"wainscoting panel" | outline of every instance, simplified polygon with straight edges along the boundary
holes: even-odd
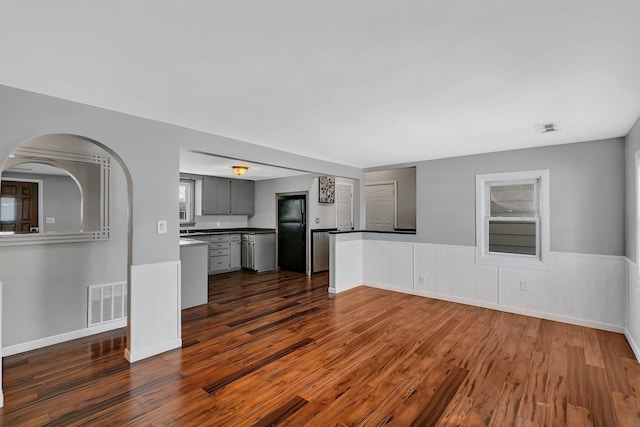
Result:
[[[623,325],[627,325],[627,269],[626,258],[618,257],[603,257],[606,296],[605,298],[606,304],[605,317],[604,322],[612,324]]]
[[[363,240],[349,240],[347,241],[336,241],[335,250],[330,256],[330,266],[332,281],[330,284],[330,292],[341,292],[354,287],[359,286],[363,283]]]
[[[623,332],[627,323],[627,265],[623,257],[551,252],[551,271],[482,265],[475,262],[475,247],[469,247],[369,239],[359,241],[352,236],[347,242],[336,241],[334,279],[336,292],[356,286],[359,276],[362,284],[372,286],[543,318],[619,332]],[[637,308],[630,319],[634,321],[636,312],[640,312],[640,293],[636,286],[634,298],[629,298],[630,302],[637,301]],[[631,335],[640,337],[640,314],[630,331]]]
[[[390,286],[396,289],[413,290],[413,276],[414,244],[410,243],[388,242],[365,240],[363,248],[363,281],[365,284]]]
[[[638,267],[636,263],[627,258],[626,260],[627,266],[627,293],[628,301],[627,314],[628,312],[627,325],[625,334],[638,360],[640,361],[640,293],[638,275]]]
[[[131,273],[130,314],[130,346],[124,354],[131,363],[181,346],[180,274],[180,261],[140,265],[132,265]]]
[[[626,309],[624,301],[626,274],[623,258],[582,254],[572,254],[552,252],[552,271],[539,271],[509,268],[501,268],[500,303],[508,306],[580,319],[606,324],[624,326]]]
[[[441,245],[415,244],[415,272],[414,281],[416,290],[432,293],[447,295],[497,304],[498,295],[498,267],[475,264],[475,249],[468,247]]]
[[[2,281],[0,281],[0,360],[1,362],[3,356],[4,356],[1,343],[2,343],[2,302],[3,304],[2,297],[3,294],[2,289]],[[1,364],[0,367],[0,407],[3,407],[4,403],[3,393],[2,386],[2,372],[3,370]]]

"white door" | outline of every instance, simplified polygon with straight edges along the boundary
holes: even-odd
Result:
[[[352,184],[346,184],[336,183],[336,226],[339,231],[347,230],[351,230],[353,226],[352,191]]]
[[[378,230],[393,231],[395,227],[395,183],[382,183],[380,184],[367,184],[366,189],[366,221],[368,230]]]

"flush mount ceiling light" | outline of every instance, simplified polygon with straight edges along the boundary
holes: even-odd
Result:
[[[245,166],[237,165],[236,166],[232,166],[232,172],[237,175],[239,176],[243,175],[248,171],[249,167]]]
[[[534,125],[535,130],[539,133],[542,134],[552,132],[556,132],[561,130],[559,121],[555,122],[551,122]]]

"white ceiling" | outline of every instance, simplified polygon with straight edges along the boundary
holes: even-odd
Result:
[[[258,144],[346,164],[365,167],[508,149],[624,136],[640,114],[640,0],[549,0],[527,1],[499,0],[345,0],[161,1],[154,0],[52,1],[4,0],[0,17],[0,83],[231,137]],[[538,135],[532,126],[549,121],[561,121],[562,132]]]
[[[223,158],[212,155],[181,150],[180,153],[180,171],[184,173],[241,179],[251,180],[255,181],[308,174],[308,172],[301,171],[276,167],[234,159]],[[240,165],[250,167],[246,174],[242,176],[236,176],[230,168],[235,165]]]

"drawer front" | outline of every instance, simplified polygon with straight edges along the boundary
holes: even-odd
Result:
[[[230,264],[229,265],[230,258],[229,260],[229,255],[226,255],[222,256],[211,256],[210,259],[210,270],[228,269]]]
[[[210,248],[211,250],[218,249],[222,249],[229,248],[229,243],[227,242],[217,242],[215,243],[210,243]]]
[[[229,242],[229,236],[227,235],[214,235],[210,237],[210,242],[214,243],[217,242]]]
[[[211,249],[210,252],[210,256],[214,256],[229,255],[230,253],[229,247],[227,245],[227,248],[223,249]]]
[[[230,241],[234,242],[235,241],[240,241],[241,238],[239,234],[229,235]]]

